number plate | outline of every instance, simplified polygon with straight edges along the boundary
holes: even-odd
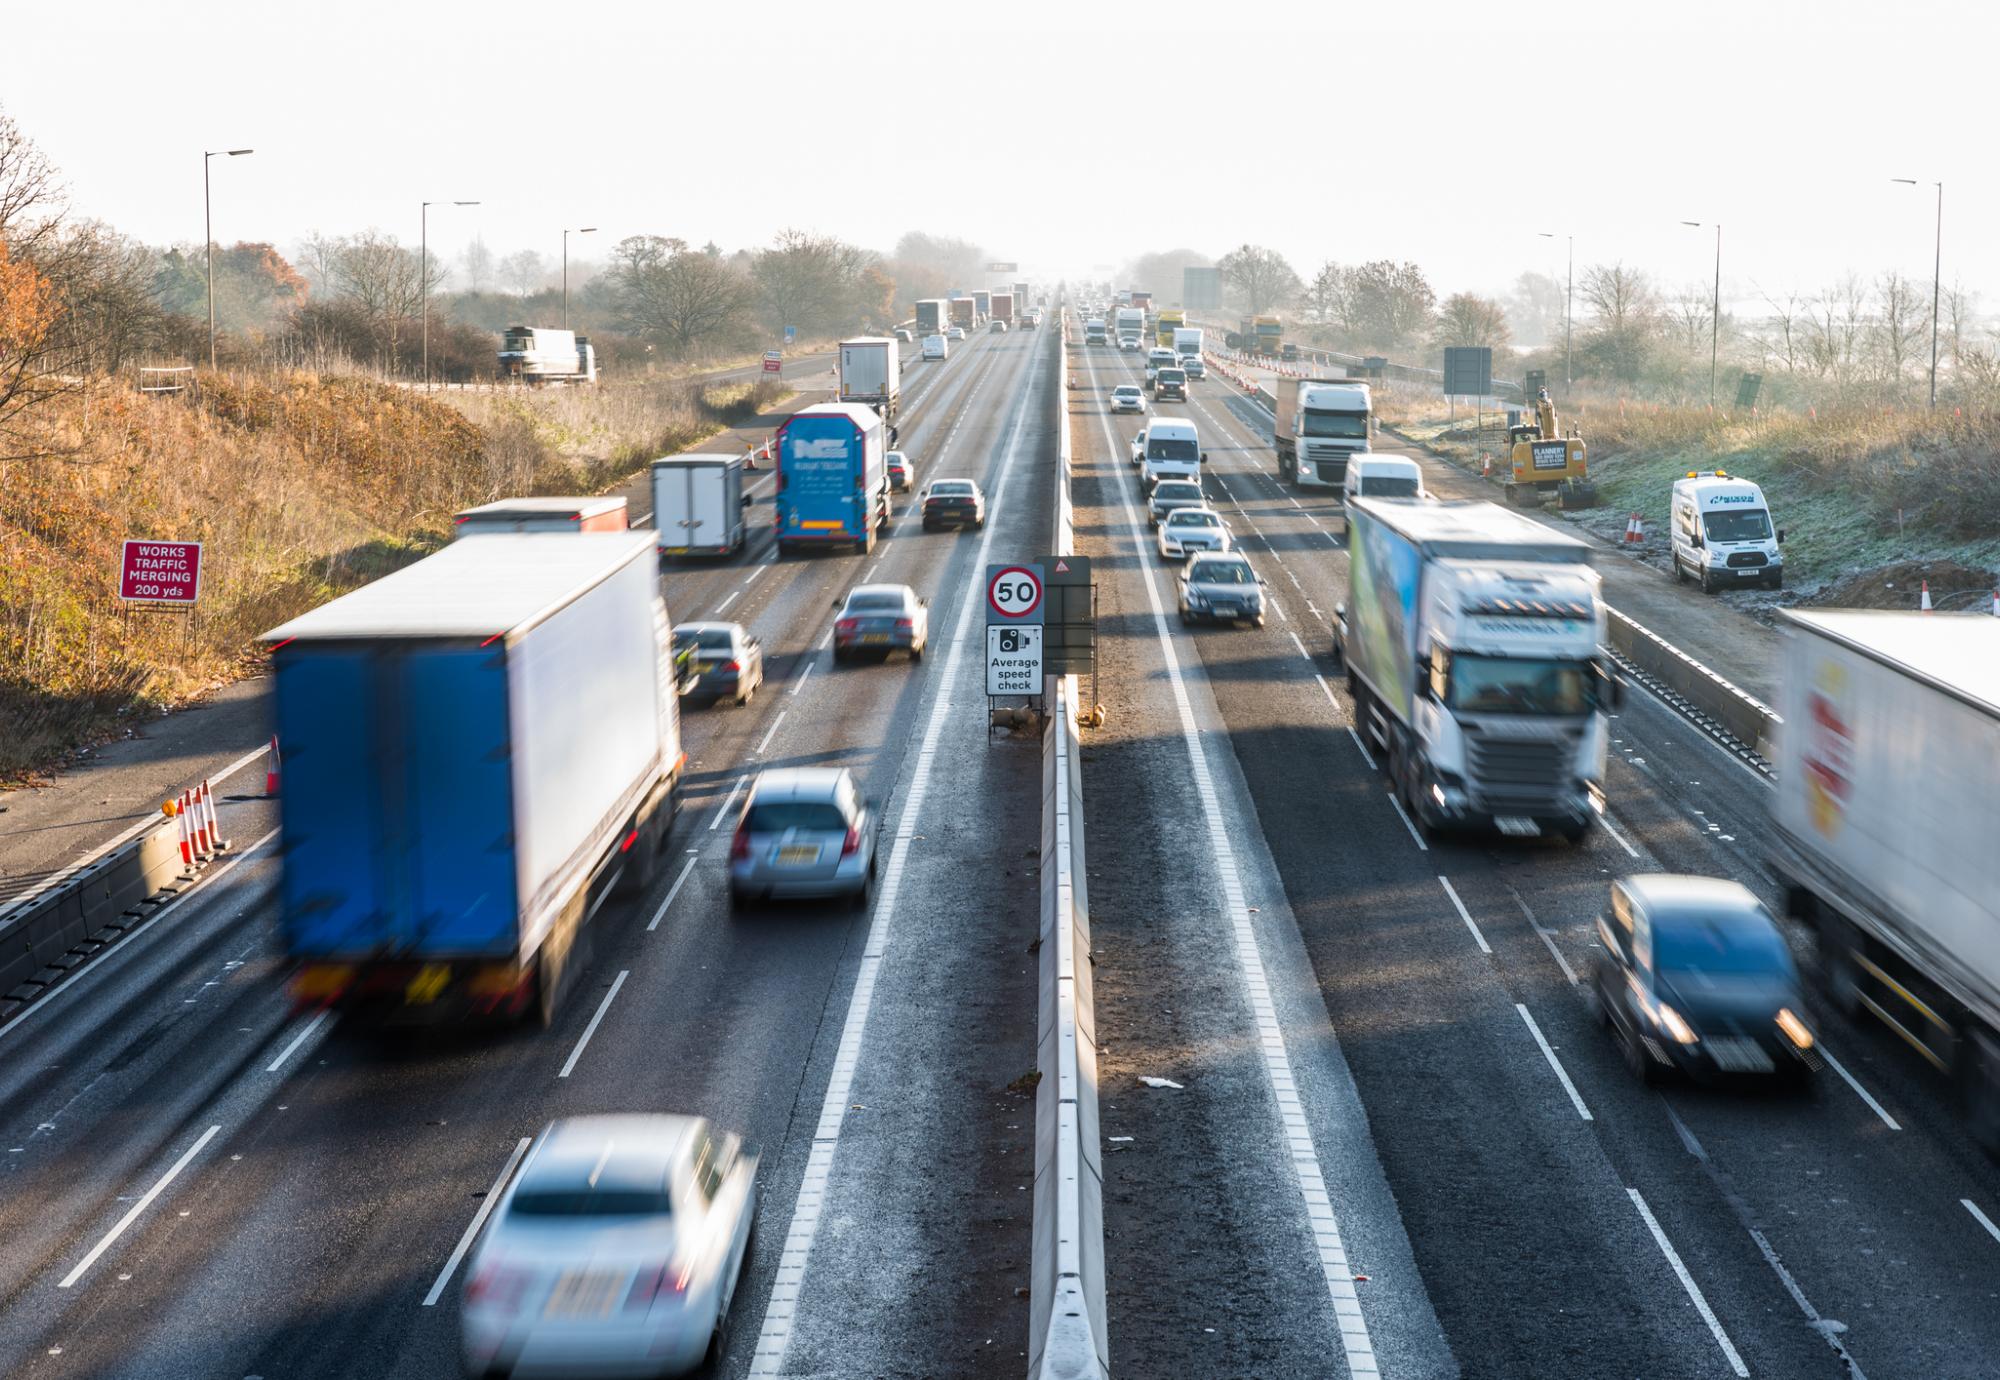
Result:
[[[1707,1048],[1718,1069],[1729,1072],[1754,1073],[1770,1072],[1773,1062],[1757,1042],[1744,1038],[1722,1038],[1708,1041]]]
[[[888,642],[889,636],[885,633],[864,633],[860,640],[865,644],[882,644]]]
[[[792,845],[783,847],[778,851],[778,863],[791,865],[810,864],[817,861],[820,848],[816,845]]]
[[[545,1306],[545,1317],[607,1317],[617,1305],[627,1278],[621,1273],[573,1271],[566,1273],[559,1278]]]
[[[1496,828],[1501,834],[1518,837],[1538,837],[1541,832],[1539,825],[1530,817],[1499,816],[1493,820]]]

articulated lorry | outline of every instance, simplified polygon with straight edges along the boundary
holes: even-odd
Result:
[[[511,326],[503,333],[501,348],[498,353],[499,371],[503,377],[535,385],[556,382],[595,383],[597,376],[594,349],[587,338],[568,330]]]
[[[1246,354],[1275,358],[1281,355],[1283,348],[1283,331],[1281,319],[1273,315],[1260,315],[1240,319],[1237,348]]]
[[[991,293],[991,316],[993,320],[1007,323],[1011,330],[1016,323],[1016,300],[1012,292],[997,292]]]
[[[1375,430],[1370,385],[1347,378],[1281,379],[1274,380],[1274,448],[1280,480],[1304,488],[1343,488],[1349,456],[1369,449]]]
[[[1142,308],[1135,306],[1122,306],[1116,309],[1115,332],[1117,347],[1122,350],[1136,350],[1142,348],[1145,337],[1145,314]]]
[[[873,550],[879,532],[891,517],[886,465],[885,422],[871,407],[829,402],[796,411],[778,430],[778,462],[775,497],[777,549],[782,556],[804,547],[851,543],[864,553]]]
[[[920,339],[928,335],[944,333],[952,323],[949,318],[948,305],[945,299],[921,299],[914,303],[916,327],[914,333]]]
[[[949,326],[961,328],[969,334],[976,328],[978,311],[976,300],[968,296],[949,298]]]
[[[459,542],[264,634],[272,656],[276,729],[286,755],[279,930],[287,954],[298,966],[290,988],[299,1004],[338,1007],[389,1022],[530,1016],[547,1025],[589,957],[592,920],[613,888],[637,893],[650,883],[676,810],[683,764],[669,620],[659,589],[652,531],[616,533],[491,535]]]
[[[453,539],[499,533],[624,531],[629,527],[626,500],[622,495],[573,498],[537,496],[505,499],[461,511],[454,515]]]
[[[1607,749],[1607,711],[1623,692],[1601,652],[1607,623],[1587,545],[1494,503],[1359,498],[1348,507],[1349,602],[1335,610],[1334,643],[1353,695],[1358,732],[1380,758],[1396,793],[1417,829],[1491,827],[1506,835],[1557,834],[1580,841],[1598,815]]]
[[[971,295],[975,304],[976,320],[983,322],[991,317],[992,294],[990,290],[974,290]]]
[[[900,350],[898,341],[883,337],[858,337],[840,342],[838,348],[838,401],[873,407],[887,419],[895,419],[900,403]]]
[[[2000,853],[1992,842],[1994,767],[2000,756],[2000,621],[1987,616],[1885,611],[1785,609],[1784,626],[1769,863],[1789,912],[1815,931],[1820,969],[1833,1006],[1847,1016],[1867,1010],[1955,1083],[1959,1108],[1974,1138],[1990,1154],[2000,1155]]]

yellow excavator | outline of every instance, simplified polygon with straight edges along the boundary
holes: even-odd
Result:
[[[1595,486],[1588,481],[1586,444],[1572,426],[1569,436],[1562,435],[1554,406],[1546,387],[1537,392],[1534,423],[1516,422],[1508,430],[1512,474],[1505,486],[1506,501],[1518,505],[1537,504],[1552,490],[1559,506],[1566,509],[1593,507],[1598,502]]]

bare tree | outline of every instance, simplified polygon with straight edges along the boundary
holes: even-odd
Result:
[[[1976,317],[1977,294],[1964,288],[1961,282],[1956,282],[1942,293],[1943,354],[1956,365],[1966,346],[1967,334]]]
[[[58,170],[11,117],[0,111],[0,241],[10,245],[14,256],[34,260],[44,240],[54,235],[67,211],[67,193]]]
[[[543,286],[548,276],[547,263],[540,254],[532,250],[520,250],[500,260],[498,270],[500,281],[523,297],[530,295]]]
[[[1710,340],[1713,315],[1713,300],[1709,286],[1705,284],[1691,284],[1677,293],[1668,305],[1666,318],[1672,330],[1676,346],[1690,356],[1701,353]]]
[[[399,367],[401,341],[411,322],[418,316],[425,288],[419,254],[400,244],[395,237],[374,229],[335,241],[328,266],[337,295],[357,308],[370,325],[379,366],[393,373]],[[444,281],[444,267],[434,259],[430,262],[428,292],[435,293]]]
[[[1354,325],[1352,271],[1328,259],[1323,263],[1302,292],[1301,303],[1310,319],[1324,325],[1332,325],[1348,332]]]
[[[1765,346],[1766,355],[1781,362],[1787,373],[1798,373],[1804,349],[1804,331],[1809,303],[1794,290],[1788,290],[1780,297],[1760,290],[1760,294],[1770,309]]]
[[[776,237],[772,248],[757,253],[750,272],[771,327],[794,326],[804,332],[843,326],[854,317],[863,272],[874,264],[874,255],[832,237],[787,228]]]
[[[740,326],[749,291],[738,273],[717,256],[691,249],[681,238],[636,235],[620,241],[614,249],[610,276],[621,321],[633,332],[651,338],[676,357],[695,355],[733,326]]]
[[[1497,301],[1470,293],[1457,293],[1447,298],[1438,311],[1433,324],[1433,342],[1437,347],[1472,346],[1503,347],[1509,343],[1511,335],[1505,311]]]
[[[464,272],[468,290],[474,293],[483,293],[493,280],[495,269],[495,256],[480,236],[475,236],[460,255],[460,265]]]
[[[1587,268],[1577,288],[1594,319],[1585,337],[1583,353],[1600,368],[1626,383],[1637,380],[1650,354],[1657,330],[1658,311],[1657,296],[1646,274],[1618,263]]]
[[[1560,344],[1563,337],[1567,299],[1564,283],[1548,275],[1528,270],[1520,274],[1504,302],[1511,330],[1523,343],[1533,346]]]
[[[1893,389],[1899,392],[1907,378],[1909,363],[1921,348],[1920,343],[1927,337],[1930,323],[1930,294],[1922,293],[1922,286],[1898,272],[1890,271],[1877,279],[1877,315],[1869,335],[1877,367],[1885,376]]]
[[[1246,243],[1223,257],[1217,264],[1224,282],[1234,290],[1243,308],[1252,315],[1258,315],[1295,301],[1302,287],[1298,276],[1281,254],[1266,248]]]
[[[1866,294],[1858,278],[1850,273],[1830,286],[1815,298],[1807,338],[1807,356],[1816,374],[1843,387],[1852,381],[1859,368],[1867,314]]]
[[[1352,270],[1349,279],[1354,329],[1365,344],[1392,350],[1417,340],[1431,323],[1437,296],[1420,268],[1414,263],[1374,260]]]

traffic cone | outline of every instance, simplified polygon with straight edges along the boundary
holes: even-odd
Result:
[[[1634,512],[1629,515],[1624,541],[1630,544],[1642,543],[1644,539],[1643,524],[1639,513]]]
[[[1482,453],[1481,462],[1481,474],[1482,478],[1490,478],[1492,471],[1492,463],[1490,453]]]
[[[1928,583],[1924,581],[1921,588],[1920,611],[1931,612],[1933,607],[1931,598],[1928,592]]]
[[[274,798],[278,795],[281,772],[281,761],[278,737],[274,734],[270,741],[267,754],[266,798]]]
[[[2000,590],[1995,590],[1993,595],[1992,606],[1992,612],[1995,617],[2000,617]]]

